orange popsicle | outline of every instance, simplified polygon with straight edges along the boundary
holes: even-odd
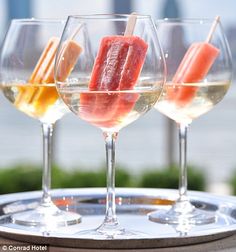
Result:
[[[82,50],[81,46],[76,42],[72,40],[66,40],[62,46],[62,50],[61,50],[59,55],[58,56],[59,59],[61,60],[59,65],[57,67],[57,80],[63,83],[72,71],[77,61],[80,54],[81,54]]]
[[[20,106],[20,103],[22,103],[33,106],[36,115],[40,116],[44,114],[49,106],[55,103],[58,98],[58,94],[55,86],[51,87],[44,86],[40,88],[36,85],[35,87],[31,86],[25,87],[20,87],[20,92],[15,102],[15,106]],[[38,61],[30,78],[28,83],[34,84],[54,84],[54,65],[56,52],[59,42],[59,38],[52,37],[48,42]],[[62,52],[61,57],[63,57],[63,60],[60,65],[60,81],[64,81],[72,70],[75,64],[82,49],[75,41],[69,40],[64,43]]]
[[[56,51],[59,44],[59,38],[55,37],[52,37],[48,42],[48,43],[45,48],[40,57],[29,80],[30,83],[36,84],[49,83],[53,83],[54,81],[54,67],[53,69]]]
[[[54,59],[59,42],[59,38],[54,37],[49,40],[38,61],[29,80],[29,83],[33,84],[52,83],[54,82],[53,73],[53,68],[49,66],[51,66]],[[19,88],[20,92],[16,98],[15,103],[16,106],[20,106],[21,103],[30,104],[34,99],[38,92],[37,88],[35,87],[21,87]],[[52,98],[56,96],[57,97],[58,97],[55,89],[51,89],[53,93],[52,94]]]
[[[195,83],[200,81],[206,76],[220,52],[218,48],[214,47],[213,45],[209,43],[211,39],[216,28],[216,26],[220,18],[221,17],[217,16],[211,28],[207,38],[205,42],[193,43],[189,48],[185,54],[172,80],[172,86],[168,87],[167,94],[167,98],[173,102],[178,106],[184,106],[192,100],[196,93],[198,89],[198,87],[180,85],[186,83]]]

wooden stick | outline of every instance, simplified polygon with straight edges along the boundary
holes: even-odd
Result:
[[[208,34],[206,41],[208,43],[211,41],[212,37],[217,25],[220,20],[220,16],[216,16],[214,21]]]
[[[132,36],[135,28],[137,17],[137,15],[134,11],[129,17],[126,28],[124,35],[125,36]]]
[[[78,34],[80,30],[83,26],[83,24],[80,25],[74,29],[73,33],[72,33],[68,39],[69,40],[73,40],[77,34]]]

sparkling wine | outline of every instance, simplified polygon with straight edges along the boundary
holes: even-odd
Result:
[[[165,87],[159,102],[156,103],[155,108],[164,114],[178,123],[183,123],[188,124],[192,122],[192,120],[207,112],[224,97],[229,87],[230,83],[221,81],[223,82],[210,82],[194,83],[190,83],[178,84],[174,85],[170,83],[166,83]]]
[[[53,123],[60,118],[66,113],[67,109],[63,102],[59,97],[54,83],[50,84],[34,84],[28,83],[24,84],[18,83],[9,83],[2,86],[4,94],[10,102],[14,104],[19,110],[34,118],[38,119],[44,123]]]
[[[70,110],[80,117],[82,119],[106,131],[117,131],[134,121],[149,110],[150,110],[160,96],[161,92],[161,88],[150,90],[150,88],[140,87],[131,90],[117,91],[87,91],[87,86],[89,85],[75,84],[68,87],[61,85],[60,92],[61,96],[65,103],[69,106]]]

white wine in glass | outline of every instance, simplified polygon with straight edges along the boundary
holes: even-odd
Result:
[[[126,126],[136,120],[147,112],[153,107],[160,96],[165,79],[165,61],[158,40],[155,26],[149,16],[135,15],[105,15],[71,16],[68,19],[61,40],[61,45],[58,51],[55,70],[56,82],[59,93],[66,104],[75,115],[102,130],[105,142],[107,167],[107,185],[106,208],[105,218],[102,224],[93,230],[89,230],[81,232],[77,235],[82,236],[95,237],[107,239],[115,239],[136,237],[140,235],[137,231],[126,230],[120,225],[116,214],[115,193],[115,145],[120,129]],[[82,50],[81,54],[70,76],[64,81],[61,80],[62,66],[64,60],[62,56],[63,50],[63,44],[71,40],[81,46]]]
[[[179,130],[179,155],[180,161],[179,188],[179,197],[173,206],[168,210],[161,210],[148,214],[151,221],[176,225],[197,225],[213,223],[216,219],[216,213],[199,208],[190,202],[187,192],[187,133],[188,127],[194,119],[211,110],[217,103],[221,101],[227,92],[232,80],[232,64],[230,50],[218,16],[215,20],[207,19],[172,19],[158,20],[156,23],[158,32],[165,56],[167,67],[167,82],[159,102],[155,106],[156,109],[176,122]]]
[[[51,168],[52,138],[54,125],[63,115],[69,111],[59,96],[55,85],[54,76],[54,67],[56,52],[59,44],[60,38],[65,22],[61,20],[27,19],[12,20],[8,30],[1,53],[0,62],[0,67],[1,83],[5,97],[19,110],[41,122],[43,134],[43,164],[42,187],[43,193],[40,204],[34,209],[22,211],[11,216],[12,222],[20,225],[35,226],[44,226],[46,231],[62,226],[79,223],[81,219],[80,215],[72,212],[60,210],[52,201],[50,192],[51,182]],[[64,54],[67,64],[64,68],[63,78],[65,78],[73,68],[73,66],[80,52],[70,44],[66,48]]]

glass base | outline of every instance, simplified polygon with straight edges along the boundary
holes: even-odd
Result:
[[[160,223],[164,224],[179,225],[201,225],[213,223],[216,221],[216,216],[214,212],[211,212],[195,208],[188,200],[183,200],[185,201],[178,200],[171,208],[170,210],[160,210],[153,212],[151,212],[148,216],[151,221]]]
[[[118,223],[112,224],[102,223],[104,224],[100,225],[97,229],[87,230],[82,231],[76,234],[80,237],[85,238],[89,238],[93,237],[93,239],[129,239],[136,238],[134,239],[147,237],[147,234],[140,232],[132,230],[128,230],[119,225]]]
[[[35,226],[37,227],[42,226],[46,226],[50,228],[61,226],[66,226],[76,224],[81,222],[81,217],[79,214],[71,212],[63,211],[58,208],[51,202],[46,204],[41,204],[36,208],[35,209],[17,213],[12,215],[11,218],[12,222],[19,225],[30,226]]]

